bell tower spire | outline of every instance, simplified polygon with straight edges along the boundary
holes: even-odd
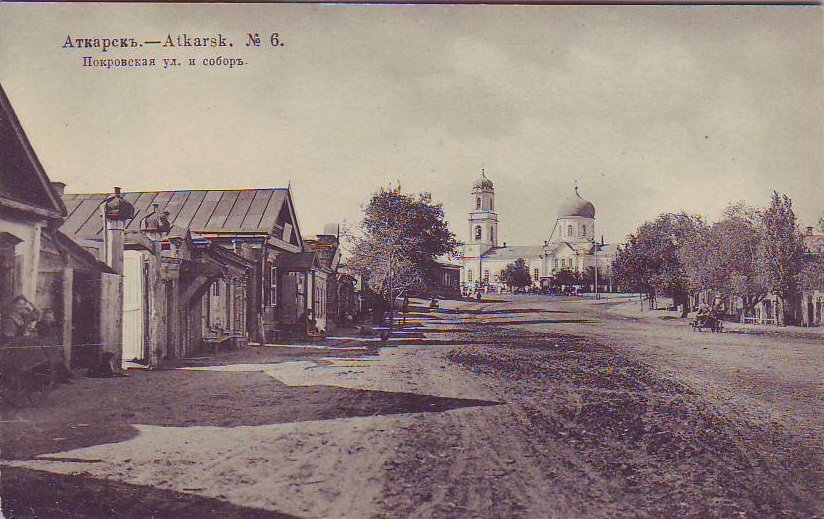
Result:
[[[479,257],[497,246],[498,240],[498,220],[494,208],[494,189],[493,184],[485,175],[485,168],[481,167],[481,176],[473,183],[471,191],[471,209],[469,213],[469,238],[464,254],[473,257]]]

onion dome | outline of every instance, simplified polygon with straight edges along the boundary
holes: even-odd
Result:
[[[134,206],[122,196],[120,187],[114,187],[115,193],[106,199],[104,210],[105,214],[107,220],[124,222],[134,217],[135,211]]]
[[[473,190],[493,190],[493,184],[485,175],[484,171],[482,169],[482,174],[473,184]]]
[[[584,199],[579,195],[577,185],[575,188],[575,195],[566,199],[559,207],[558,212],[558,218],[577,217],[595,218],[595,209],[592,203]]]

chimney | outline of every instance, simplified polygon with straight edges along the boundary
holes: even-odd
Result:
[[[64,192],[66,185],[65,183],[57,181],[53,182],[50,183],[53,189],[57,192],[58,196],[62,197],[64,194]]]

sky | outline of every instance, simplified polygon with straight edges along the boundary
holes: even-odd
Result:
[[[729,203],[741,200],[765,207],[774,189],[789,196],[802,225],[814,225],[824,211],[824,40],[822,7],[733,7],[236,4],[1,4],[0,9],[0,80],[50,179],[67,183],[67,192],[103,192],[120,185],[125,190],[292,188],[302,234],[320,233],[327,221],[355,225],[372,192],[391,183],[409,192],[429,191],[440,202],[458,239],[469,239],[467,215],[473,204],[469,189],[482,170],[495,185],[500,240],[513,245],[539,245],[549,237],[558,207],[578,183],[581,195],[596,205],[596,234],[615,244],[659,213],[685,211],[716,221]],[[63,48],[67,38],[134,38],[137,42],[175,40],[182,34],[206,37],[223,35],[232,48],[170,47],[150,43],[133,49]],[[156,58],[157,67],[83,67],[85,56],[95,59]],[[220,57],[244,60],[243,66],[204,66],[202,61]],[[185,64],[163,69],[163,59],[175,58]],[[248,45],[248,33],[260,35],[260,46]]]

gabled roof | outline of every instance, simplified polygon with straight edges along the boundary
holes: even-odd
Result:
[[[301,252],[303,253],[284,254],[277,258],[275,265],[277,268],[287,272],[302,272],[311,270],[319,267],[319,262],[318,264],[316,253],[312,252]]]
[[[124,198],[135,206],[135,217],[126,224],[127,230],[139,230],[140,220],[153,211],[153,204],[158,204],[159,211],[169,211],[168,217],[171,224],[198,234],[269,235],[275,228],[277,220],[285,204],[291,206],[288,188],[270,188],[272,189],[159,191],[151,192],[123,192]],[[103,193],[89,194],[65,194],[63,198],[69,213],[62,230],[68,234],[87,239],[102,235],[103,221],[99,212],[99,206],[109,194]],[[293,212],[290,206],[287,211]]]
[[[0,86],[0,206],[18,210],[32,212],[48,218],[58,219],[66,215],[66,208],[51,183],[32,147],[20,123],[2,86]]]

